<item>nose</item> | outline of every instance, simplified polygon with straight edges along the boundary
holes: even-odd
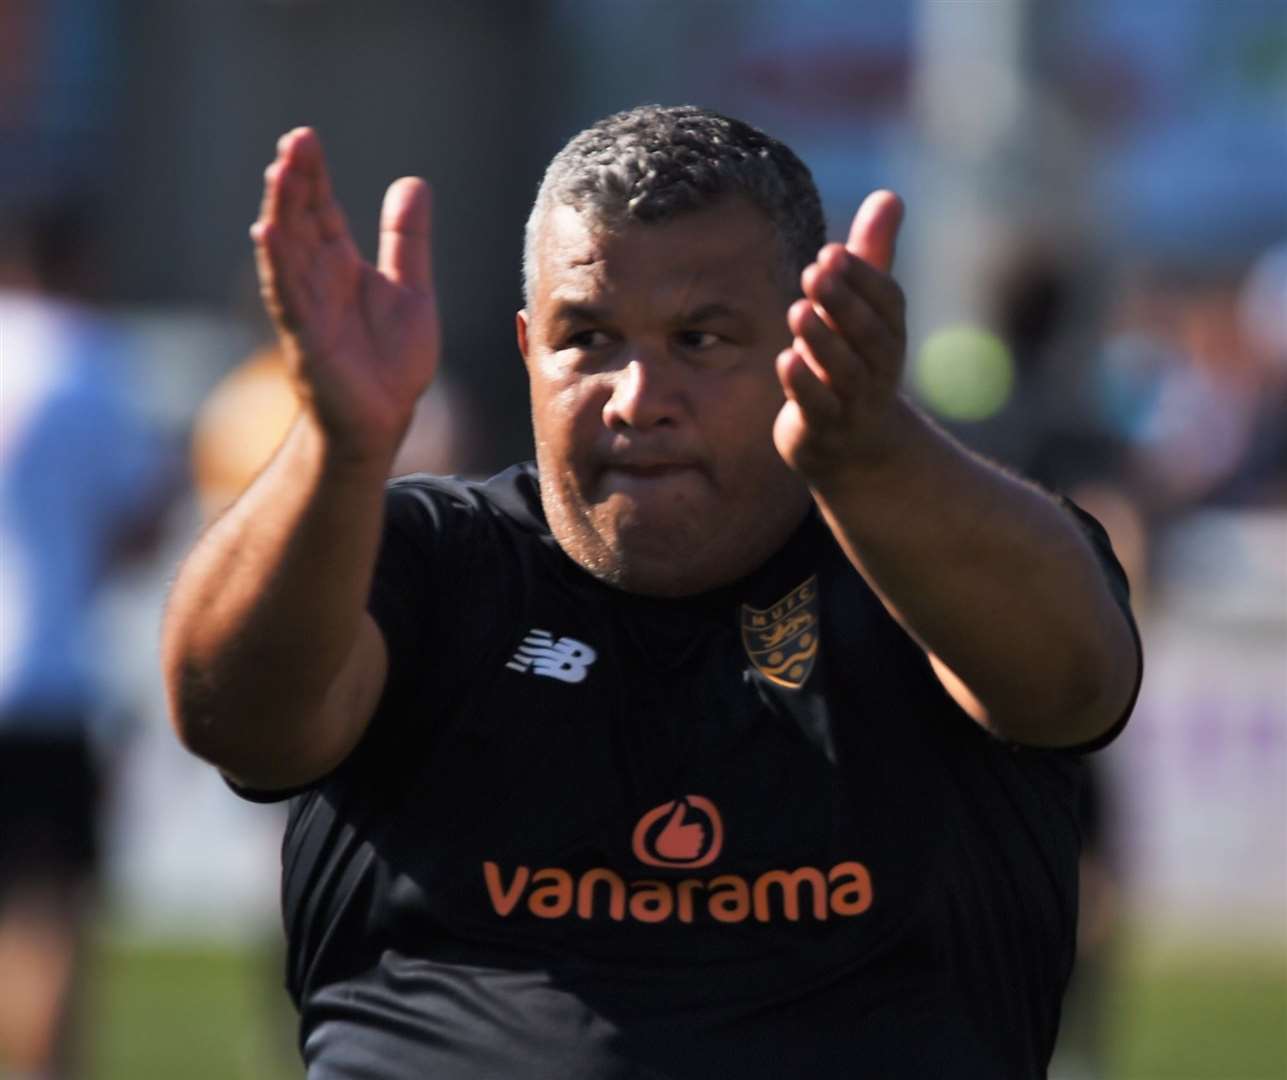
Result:
[[[605,425],[610,429],[618,430],[624,428],[647,429],[655,427],[672,427],[676,425],[680,408],[680,403],[671,382],[656,363],[635,356],[615,373],[612,391],[604,407],[603,418]]]

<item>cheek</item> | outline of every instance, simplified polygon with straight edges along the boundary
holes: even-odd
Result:
[[[774,422],[786,399],[776,381],[770,388],[758,383],[752,393],[728,394],[718,410],[718,421],[707,428],[707,437],[711,442],[722,484],[737,489],[756,488],[772,481],[780,469],[788,469],[775,448],[772,435]]]
[[[760,376],[726,387],[713,405],[719,433],[727,444],[734,444],[751,449],[763,442],[771,445],[773,424],[785,400],[785,395],[774,373],[770,381]]]
[[[570,456],[581,446],[595,438],[600,425],[605,398],[587,379],[532,379],[531,391],[533,412],[533,426],[537,440],[565,457]]]

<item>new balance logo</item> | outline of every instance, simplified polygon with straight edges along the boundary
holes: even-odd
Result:
[[[567,636],[555,640],[548,630],[533,629],[525,638],[512,658],[506,665],[508,669],[554,678],[567,683],[578,683],[586,679],[588,668],[597,658],[597,653],[591,646]]]

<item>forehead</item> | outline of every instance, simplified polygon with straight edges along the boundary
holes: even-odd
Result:
[[[684,213],[660,223],[629,222],[609,229],[594,214],[559,205],[546,213],[534,242],[537,279],[533,301],[538,304],[578,303],[592,298],[601,303],[619,299],[667,305],[742,299],[743,305],[760,299],[765,290],[779,291],[780,247],[769,219],[748,201],[738,198]]]

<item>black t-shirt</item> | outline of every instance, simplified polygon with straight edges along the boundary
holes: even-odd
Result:
[[[416,476],[393,482],[370,608],[385,635],[390,661],[387,688],[363,741],[335,772],[292,798],[283,854],[289,989],[301,1012],[301,1044],[311,1078],[702,1078],[714,1076],[988,1080],[1044,1076],[1073,954],[1077,888],[1079,756],[1005,745],[972,722],[941,689],[923,652],[887,613],[814,513],[761,569],[732,586],[678,601],[634,597],[596,581],[562,553],[543,520],[535,471],[529,464],[481,484]],[[1124,606],[1126,585],[1100,528],[1080,514]]]

